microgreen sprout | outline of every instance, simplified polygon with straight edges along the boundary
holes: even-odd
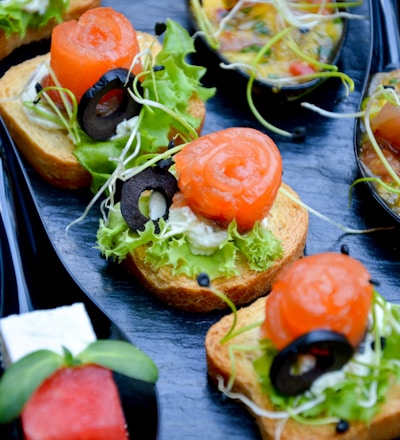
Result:
[[[231,299],[225,294],[219,290],[212,287],[209,279],[207,275],[208,274],[200,273],[197,279],[198,283],[200,286],[209,288],[212,293],[226,303],[229,308],[231,309],[233,318],[231,326],[229,330],[226,334],[221,340],[221,344],[222,343],[229,339],[236,325],[237,319],[237,309],[235,305]]]
[[[74,143],[80,142],[80,137],[78,129],[77,115],[78,111],[78,106],[76,98],[71,91],[61,86],[51,68],[47,62],[46,62],[39,66],[38,71],[43,67],[43,71],[50,75],[51,79],[55,85],[54,86],[42,87],[36,88],[37,92],[36,98],[31,102],[28,101],[24,102],[25,107],[44,120],[49,121],[58,126],[65,128],[71,137]],[[63,106],[63,110],[55,103],[49,94],[49,92],[55,92],[59,94]]]
[[[295,203],[304,208],[311,213],[317,217],[338,228],[347,234],[359,234],[372,232],[383,229],[383,228],[358,229],[349,228],[335,221],[324,215],[307,205],[303,202],[297,198],[292,195],[282,187],[278,190],[283,193]]]

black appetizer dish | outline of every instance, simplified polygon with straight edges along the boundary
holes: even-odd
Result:
[[[274,1],[269,3],[226,0],[187,0],[197,52],[204,52],[208,69],[215,69],[222,78],[224,83],[235,84],[235,91],[239,83],[247,88],[247,92],[283,103],[289,103],[297,101],[317,88],[328,78],[338,77],[347,82],[346,76],[340,72],[337,66],[345,39],[349,14],[333,2],[327,2],[322,5],[300,2]],[[328,14],[333,17],[327,19]]]

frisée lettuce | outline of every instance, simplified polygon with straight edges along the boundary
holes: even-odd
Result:
[[[242,234],[238,232],[236,222],[232,221],[226,230],[226,234],[218,244],[211,240],[203,242],[203,253],[199,251],[199,244],[191,241],[189,235],[193,228],[193,223],[187,222],[185,227],[180,224],[179,228],[163,219],[159,219],[159,233],[156,229],[153,221],[148,221],[143,231],[132,231],[123,218],[118,203],[109,212],[107,220],[101,219],[97,235],[98,248],[106,258],[112,258],[119,262],[126,258],[127,254],[142,245],[146,245],[145,258],[145,263],[157,268],[167,265],[170,266],[174,275],[184,275],[193,278],[202,272],[206,272],[210,279],[226,276],[234,276],[239,274],[238,261],[246,261],[250,268],[256,271],[263,271],[268,269],[274,261],[283,256],[283,249],[280,241],[266,228],[258,222],[249,232]],[[209,243],[210,251],[204,249],[208,245],[204,243]]]

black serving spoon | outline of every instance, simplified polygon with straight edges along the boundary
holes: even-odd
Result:
[[[196,3],[203,4],[203,0],[187,0],[191,23],[194,33],[199,32],[199,37],[195,39],[198,52],[204,52],[208,70],[214,67],[213,75],[221,76],[224,86],[230,87],[231,91],[238,91],[238,85],[242,85],[245,87],[251,77],[247,72],[239,68],[226,70],[218,67],[221,64],[229,64],[226,58],[216,49],[212,47],[205,36],[201,33],[201,29],[198,18]],[[254,95],[262,96],[262,99],[267,102],[277,102],[280,104],[289,104],[299,100],[313,91],[321,85],[325,80],[325,78],[316,78],[302,83],[282,85],[277,88],[277,85],[267,79],[255,78],[252,87]],[[336,65],[339,60],[346,37],[347,29],[347,20],[343,19],[343,31],[327,62]],[[338,8],[343,11],[344,9],[340,7],[340,2],[338,2]]]
[[[84,303],[98,339],[113,339],[129,341],[127,337],[95,303],[84,292],[62,264],[46,233],[30,191],[30,186],[17,151],[2,120],[0,119],[0,283],[1,304],[0,310],[3,317],[13,313],[25,313],[35,309],[46,309],[79,302]],[[130,437],[146,440],[156,440],[158,433],[159,412],[156,387],[152,384],[117,374],[113,374],[119,389]],[[0,438],[6,440],[22,440],[23,436],[18,421],[7,425],[0,425]],[[2,372],[0,367],[0,377]]]
[[[380,82],[379,78],[384,74],[400,68],[400,44],[399,21],[399,8],[397,0],[371,0],[371,21],[372,35],[371,60],[369,76],[365,84],[360,105],[364,100],[370,94],[372,89]],[[365,135],[365,131],[362,119],[358,118],[355,123],[354,137],[355,153],[357,163],[360,173],[363,178],[371,177],[371,173],[362,161],[360,155],[362,140]],[[379,205],[394,219],[400,223],[400,214],[396,213],[379,194],[375,185],[371,182],[366,182],[369,190]]]

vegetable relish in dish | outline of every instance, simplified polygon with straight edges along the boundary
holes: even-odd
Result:
[[[336,7],[334,2],[327,1],[313,2],[315,1],[264,2],[221,0],[203,0],[203,9],[210,22],[211,27],[216,30],[215,36],[219,50],[229,63],[237,63],[245,70],[252,65],[257,55],[265,45],[272,42],[277,36],[281,35],[262,56],[256,66],[257,72],[257,78],[268,82],[281,78],[287,78],[289,84],[307,81],[310,74],[326,69],[325,63],[331,62],[340,43],[344,30],[343,20],[338,16]]]
[[[377,74],[369,89],[369,95],[363,102],[364,119],[361,129],[359,158],[365,169],[368,176],[361,179],[373,183],[378,194],[386,203],[395,214],[400,215],[400,130],[399,126],[400,118],[400,70],[395,70],[388,73]]]
[[[256,77],[260,81],[272,84],[278,88],[310,81],[318,77],[318,73],[328,71],[333,76],[339,75],[337,66],[330,64],[335,62],[343,40],[345,31],[345,18],[349,18],[353,15],[337,8],[336,3],[328,0],[314,1],[290,1],[274,0],[270,1],[218,0],[191,0],[191,7],[199,28],[212,48],[217,50],[226,60],[226,68],[236,68]],[[356,3],[346,4],[352,6]]]
[[[337,64],[345,38],[348,20],[362,18],[355,13],[347,11],[363,2],[338,2],[327,0],[189,0],[195,31],[194,38],[199,37],[219,61],[219,67],[225,71],[237,72],[247,83],[245,88],[246,98],[250,109],[257,120],[267,129],[277,134],[299,141],[304,139],[304,130],[291,132],[272,125],[261,113],[253,99],[256,94],[273,99],[278,99],[279,103],[288,103],[297,102],[328,79],[337,79],[344,85],[347,94],[354,91],[354,80],[345,72],[340,70]]]

